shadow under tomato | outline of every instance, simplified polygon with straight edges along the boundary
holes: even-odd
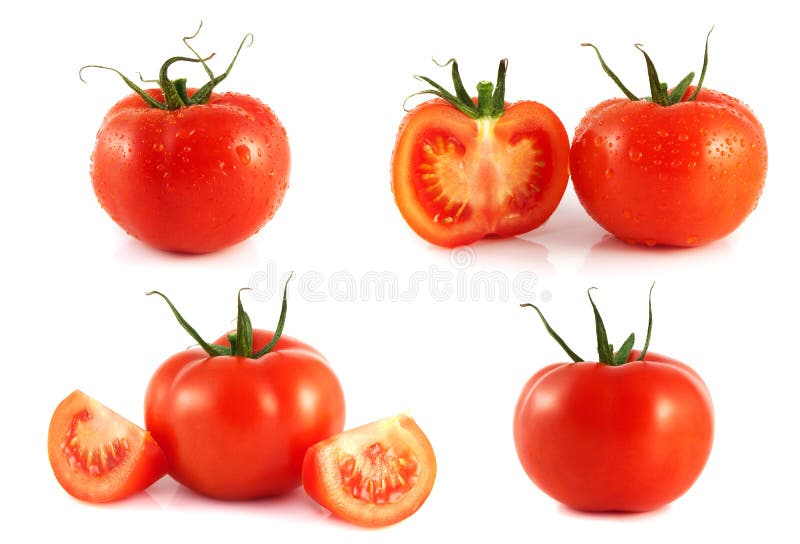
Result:
[[[621,520],[626,521],[636,519],[636,520],[653,518],[661,516],[668,512],[671,507],[669,504],[655,510],[644,512],[612,511],[598,512],[594,512],[578,510],[559,503],[558,508],[559,512],[569,517],[578,518],[587,518],[612,521]]]
[[[158,249],[148,245],[131,236],[123,234],[115,254],[115,259],[120,262],[131,265],[140,264],[156,263],[188,264],[209,263],[216,262],[236,265],[259,262],[259,257],[264,244],[258,242],[256,235],[229,247],[211,253],[197,254],[172,252]]]
[[[661,268],[667,267],[674,269],[695,270],[697,266],[706,267],[725,262],[731,251],[731,245],[727,238],[700,247],[684,248],[665,246],[657,246],[651,247],[625,242],[607,233],[602,239],[591,247],[587,253],[580,271],[584,275],[595,275],[600,274],[617,276],[622,275],[639,277],[644,274],[651,276]]]

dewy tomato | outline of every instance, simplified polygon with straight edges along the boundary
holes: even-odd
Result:
[[[169,474],[181,483],[198,492],[219,499],[250,499],[286,493],[300,485],[303,459],[308,447],[341,431],[344,425],[345,405],[340,383],[321,354],[311,346],[282,334],[286,313],[286,293],[285,289],[281,316],[275,332],[253,329],[239,299],[237,330],[220,338],[213,344],[206,343],[185,321],[167,298],[162,295],[183,327],[201,347],[183,351],[167,359],[152,376],[145,398],[145,425],[163,450],[169,463]]]
[[[198,54],[197,58],[173,57],[162,65],[158,82],[160,88],[143,90],[123,75],[125,82],[136,92],[121,100],[108,111],[97,134],[91,165],[91,178],[98,201],[115,222],[133,236],[158,249],[188,253],[212,252],[239,242],[254,234],[274,215],[281,203],[288,184],[290,157],[286,132],[275,114],[258,99],[242,94],[213,92],[216,85],[226,78],[237,57],[222,75],[216,77]],[[186,88],[186,79],[169,80],[167,70],[176,62],[201,62],[211,80],[199,89]]]
[[[535,307],[549,332],[575,362],[552,364],[535,373],[523,387],[514,415],[514,439],[521,464],[532,481],[548,495],[572,508],[588,511],[650,511],[671,502],[686,492],[699,476],[710,454],[713,437],[713,410],[709,392],[699,375],[685,364],[647,351],[652,325],[652,311],[644,350],[633,351],[634,335],[630,335],[615,354],[608,341],[602,320],[592,300],[596,322],[599,362],[585,362],[553,331],[539,310]]]
[[[767,147],[763,128],[749,108],[737,99],[719,92],[702,88],[708,59],[706,42],[706,55],[698,87],[689,86],[695,74],[690,74],[671,91],[661,82],[649,57],[643,50],[648,68],[651,96],[640,100],[624,86],[596,52],[605,71],[620,87],[627,97],[607,100],[589,110],[577,128],[572,144],[570,166],[574,188],[581,202],[591,217],[612,234],[628,242],[650,245],[699,246],[724,237],[737,228],[756,206],[765,181],[767,166]]]
[[[424,91],[440,98],[423,103],[409,112],[400,124],[392,159],[392,188],[397,206],[409,226],[424,239],[439,246],[452,247],[470,243],[490,235],[505,237],[525,233],[543,224],[555,210],[566,188],[568,173],[569,140],[562,123],[553,111],[538,102],[524,100],[510,105],[504,101],[507,59],[500,62],[496,86],[486,80],[478,83],[478,99],[472,99],[464,88],[455,59],[451,61],[455,96],[423,75],[417,78],[433,86],[434,90]]]

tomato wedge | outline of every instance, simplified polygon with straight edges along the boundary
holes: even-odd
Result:
[[[375,527],[390,525],[406,518],[417,511],[430,494],[436,475],[436,460],[430,442],[412,418],[406,415],[398,415],[346,431],[312,446],[305,455],[302,474],[303,486],[310,497],[339,517],[362,526]]]
[[[396,203],[409,226],[426,241],[445,247],[453,247],[470,243],[490,235],[506,237],[525,233],[543,224],[552,214],[563,196],[568,179],[569,139],[563,124],[553,111],[538,102],[526,101],[509,104],[504,101],[506,59],[500,65],[496,89],[488,80],[478,83],[478,99],[470,98],[463,89],[456,62],[452,61],[454,82],[458,96],[450,94],[427,78],[417,77],[435,86],[438,90],[424,91],[440,97],[423,103],[409,112],[401,123],[392,159],[392,187]]]
[[[164,454],[148,432],[77,389],[60,403],[52,416],[48,436],[48,453],[51,466],[58,481],[69,494],[78,499],[95,503],[109,502],[127,497],[143,490],[166,474],[167,464]]]

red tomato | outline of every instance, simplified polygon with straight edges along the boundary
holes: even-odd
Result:
[[[48,435],[48,454],[50,463],[57,480],[68,493],[77,499],[97,503],[118,500],[144,490],[166,473],[166,460],[161,450],[149,433],[77,389],[59,404],[51,419]]]
[[[715,91],[703,89],[695,95],[696,87],[688,86],[689,78],[661,97],[666,104],[644,99],[615,98],[604,102],[589,110],[578,127],[573,140],[570,161],[573,184],[580,201],[591,217],[612,234],[628,242],[650,245],[697,246],[722,238],[737,228],[756,206],[764,185],[767,168],[767,147],[763,128],[749,108],[737,99]],[[656,75],[652,85],[661,87]]]
[[[284,297],[284,306],[276,333],[249,329],[249,319],[240,304],[238,331],[222,337],[209,346],[189,326],[188,330],[202,346],[178,353],[162,364],[152,377],[145,396],[145,425],[161,446],[169,462],[169,472],[177,481],[198,492],[218,499],[250,499],[284,493],[300,485],[302,463],[307,447],[343,430],[345,409],[343,393],[339,382],[319,352],[301,341],[281,334],[286,308]]]
[[[478,99],[472,99],[465,91],[453,59],[453,78],[458,96],[451,95],[426,78],[418,77],[441,90],[427,91],[443,98],[425,102],[408,113],[400,125],[392,158],[392,190],[401,213],[411,228],[424,239],[439,246],[452,247],[470,243],[490,235],[505,237],[525,233],[543,224],[554,211],[565,191],[568,175],[569,138],[559,118],[544,105],[529,100],[510,104],[504,102],[506,60],[501,61],[496,91],[492,92],[493,85],[485,81],[478,84]]]
[[[239,242],[254,234],[273,216],[281,203],[288,184],[290,156],[286,132],[273,111],[257,99],[247,95],[232,93],[216,94],[206,90],[183,89],[177,81],[168,81],[164,67],[159,89],[140,90],[121,100],[108,111],[98,132],[91,165],[91,176],[97,199],[114,221],[134,237],[159,249],[187,253],[202,253],[215,251]],[[164,97],[178,86],[184,96],[171,105]],[[216,85],[223,75],[211,80]]]
[[[305,456],[302,473],[303,486],[310,497],[339,517],[359,525],[374,527],[390,525],[406,518],[418,510],[431,492],[436,474],[436,458],[427,438],[411,417],[400,415],[371,423],[336,435],[309,448]]]
[[[709,456],[713,438],[713,409],[709,392],[699,375],[686,365],[662,355],[632,351],[633,337],[614,355],[605,339],[605,330],[600,320],[598,340],[601,349],[601,362],[584,362],[578,357],[573,357],[574,362],[549,365],[538,372],[525,384],[514,413],[514,439],[521,464],[532,481],[548,495],[572,508],[588,511],[650,511],[671,502],[686,492],[699,476]]]

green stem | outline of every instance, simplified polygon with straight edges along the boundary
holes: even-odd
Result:
[[[599,363],[611,366],[620,366],[627,363],[635,342],[635,336],[632,332],[622,344],[615,354],[613,346],[608,341],[607,332],[599,311],[592,297],[591,291],[597,288],[592,287],[587,292],[594,315]],[[574,362],[583,362],[582,358],[575,353],[551,327],[538,307],[529,303],[519,305],[523,307],[531,307],[537,311],[548,333],[565,351]],[[644,347],[638,361],[643,360],[650,343],[653,322],[652,315],[652,294],[654,284],[650,287],[649,304],[649,314],[647,334]]]
[[[148,106],[159,109],[168,110],[175,110],[185,107],[205,104],[210,100],[213,89],[229,75],[242,49],[249,39],[250,43],[246,46],[252,45],[253,35],[249,33],[242,39],[236,52],[225,72],[215,77],[207,63],[215,54],[203,57],[189,44],[190,40],[196,37],[202,27],[202,20],[199,27],[192,36],[184,37],[183,42],[192,52],[196,58],[183,57],[179,56],[171,58],[164,62],[160,69],[157,82],[164,95],[164,102],[156,100],[117,69],[99,65],[85,65],[79,71],[79,77],[83,82],[83,71],[87,68],[97,68],[112,71],[119,75],[128,87],[143,99]],[[200,88],[189,98],[185,79],[170,80],[167,74],[169,67],[176,62],[200,63],[203,67],[210,80]]]
[[[271,351],[276,345],[282,334],[286,318],[287,308],[287,296],[288,284],[294,275],[291,274],[284,287],[281,314],[271,342],[256,353],[253,353],[253,331],[251,321],[248,314],[244,310],[241,299],[241,292],[249,288],[240,289],[237,296],[237,330],[227,335],[230,346],[224,346],[207,343],[183,317],[166,295],[158,291],[151,291],[145,294],[150,295],[158,295],[167,303],[181,327],[191,336],[210,357],[223,356],[234,356],[252,359],[258,359]]]
[[[455,59],[450,59],[447,63],[441,64],[434,61],[440,68],[451,64],[451,76],[454,84],[455,95],[428,77],[419,75],[413,76],[418,80],[430,85],[432,88],[415,93],[406,98],[406,103],[409,98],[423,94],[431,94],[445,100],[465,114],[474,119],[483,118],[497,119],[504,113],[505,83],[508,61],[507,59],[501,59],[498,70],[497,83],[493,84],[488,81],[482,81],[477,85],[478,95],[478,101],[476,105],[465,88]]]
[[[651,96],[640,99],[627,88],[605,62],[598,48],[590,43],[583,43],[582,46],[593,48],[604,71],[620,89],[626,97],[633,101],[646,100],[665,107],[676,104],[682,101],[683,96],[694,78],[694,71],[690,73],[674,87],[672,92],[668,92],[668,85],[660,80],[655,65],[641,44],[633,44],[644,56],[646,64]],[[708,43],[712,28],[706,36],[704,60],[700,78],[694,92],[686,101],[695,101],[703,85],[708,63]]]

